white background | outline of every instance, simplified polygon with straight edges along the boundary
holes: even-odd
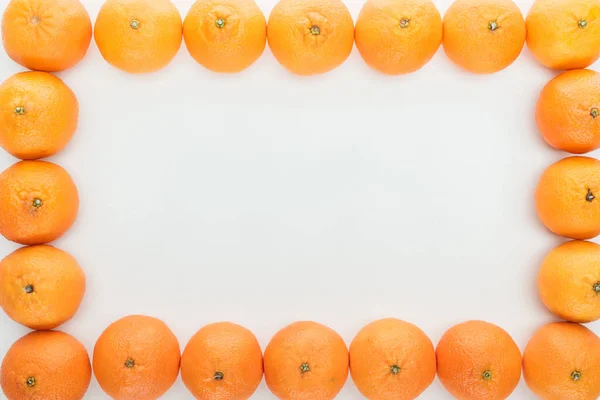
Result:
[[[178,336],[182,348],[202,325],[226,319],[243,325],[255,332],[264,348],[275,331],[292,321],[309,319],[330,325],[349,343],[362,325],[382,317],[396,317],[418,324],[436,344],[446,328],[469,319],[484,319],[504,327],[523,350],[534,329],[553,319],[538,299],[535,277],[542,258],[560,239],[547,232],[536,218],[533,195],[539,174],[550,164],[566,155],[545,145],[534,123],[534,107],[540,89],[555,74],[537,64],[526,49],[512,67],[491,76],[476,76],[461,71],[446,58],[442,49],[425,68],[409,76],[386,77],[368,68],[355,49],[346,63],[329,74],[310,78],[294,77],[278,65],[268,49],[253,67],[236,76],[211,73],[195,63],[184,47],[166,70],[143,76],[129,75],[106,64],[93,42],[86,58],[74,68],[59,75],[79,96],[80,126],[68,148],[51,159],[69,170],[80,189],[81,209],[76,225],[55,244],[75,256],[87,273],[88,290],[76,318],[59,328],[77,337],[91,352],[98,335],[113,321],[128,314],[143,313],[163,319]],[[0,356],[27,330],[0,313]],[[22,70],[1,51],[0,79]],[[436,380],[422,399],[451,399]],[[180,380],[163,399],[192,399]],[[361,399],[350,379],[339,399]],[[83,0],[94,21],[102,2],[98,0]],[[93,379],[87,399],[107,399]],[[534,398],[522,383],[510,399]],[[18,246],[0,239],[0,258]],[[277,0],[259,0],[259,6],[267,16]],[[355,19],[363,0],[345,1]],[[193,0],[177,0],[176,4],[184,17]],[[263,384],[254,399],[274,399]],[[1,170],[16,160],[1,152]],[[451,0],[437,0],[436,4],[443,14]],[[526,14],[532,1],[518,4]],[[599,333],[600,324],[590,325]],[[8,0],[0,1],[2,11]]]

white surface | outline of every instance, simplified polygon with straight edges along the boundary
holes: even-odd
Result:
[[[534,329],[553,319],[538,299],[535,282],[538,266],[548,250],[561,241],[543,229],[535,214],[532,192],[543,169],[565,155],[546,146],[535,128],[533,113],[538,92],[554,74],[538,65],[527,51],[507,70],[490,76],[474,76],[458,70],[440,51],[429,64],[415,74],[391,79],[367,68],[356,50],[345,64],[327,75],[311,78],[295,78],[278,65],[268,49],[252,68],[238,75],[215,75],[196,64],[183,46],[175,61],[163,71],[145,76],[130,76],[107,65],[93,42],[86,59],[73,69],[59,74],[78,96],[81,110],[79,130],[67,149],[52,159],[69,170],[80,189],[81,211],[75,226],[55,244],[73,254],[86,271],[89,286],[79,314],[61,328],[81,340],[90,351],[104,327],[124,315],[142,313],[162,318],[178,336],[182,349],[192,334],[207,323],[226,319],[245,325],[257,335],[263,348],[278,329],[295,320],[312,319],[333,327],[349,342],[365,323],[381,317],[397,317],[418,324],[436,343],[448,327],[468,319],[484,319],[504,327],[523,349]],[[0,313],[0,356],[27,331]],[[0,79],[4,79],[21,69],[0,52]],[[451,399],[437,380],[421,399]],[[192,399],[180,380],[163,399]],[[361,399],[350,380],[338,399]],[[94,21],[101,4],[100,0],[83,0]],[[534,399],[523,383],[510,399]],[[87,399],[107,399],[93,380]],[[0,258],[18,246],[0,239]],[[274,399],[263,384],[254,399]],[[16,160],[1,152],[0,169],[4,169]],[[363,0],[346,1],[355,18]],[[184,16],[193,0],[180,0],[175,2]],[[267,16],[276,0],[261,0],[259,4]],[[443,14],[451,0],[436,1]],[[526,14],[531,1],[519,4]],[[590,325],[599,333],[600,324]]]

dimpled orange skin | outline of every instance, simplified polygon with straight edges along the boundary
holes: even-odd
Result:
[[[52,329],[71,319],[77,311],[84,296],[86,285],[85,274],[75,259],[69,253],[47,245],[37,245],[18,249],[0,261],[0,306],[7,314],[13,320],[32,329],[41,330]]]
[[[482,321],[470,321],[453,326],[443,335],[436,349],[438,373],[438,377],[443,385],[457,400],[499,400],[506,399],[514,390],[520,381],[521,373],[521,353],[515,342],[506,331],[495,325]]]
[[[188,51],[197,62],[212,71],[217,72],[233,73],[242,71],[254,63],[262,54],[266,45],[266,19],[254,0],[197,0],[186,16],[183,27],[183,34]]]
[[[8,400],[79,400],[84,398],[91,380],[91,370],[90,361],[85,347],[73,337],[65,333],[57,331],[39,331],[27,334],[15,342],[9,349],[4,357],[0,371],[0,381],[3,392]]]
[[[269,47],[280,64],[292,73],[303,76],[322,74],[330,71],[342,64],[350,55],[354,41],[354,26],[352,18],[346,6],[339,0],[281,0],[275,5],[269,17],[267,31]]]
[[[268,387],[275,396],[282,400],[330,400],[335,398],[347,380],[349,363],[347,348],[342,338],[333,330],[323,325],[313,322],[296,322],[282,329],[272,338],[265,351],[264,360],[265,379]]]
[[[431,0],[368,0],[361,10],[356,23],[355,34],[356,45],[362,57],[369,66],[385,74],[392,75],[398,75],[414,72],[421,68],[434,56],[442,41],[442,20],[439,12]]]
[[[165,323],[155,318],[137,315],[133,315],[121,319],[113,323],[101,334],[94,347],[93,360],[93,369],[95,377],[105,393],[115,400],[155,400],[162,396],[174,383],[179,373],[180,359],[180,347],[175,336]]]
[[[410,323],[395,319],[382,319],[369,324],[362,328],[350,345],[350,369],[354,383],[365,398],[372,400],[414,400],[430,386],[436,375],[436,359],[435,352],[432,342],[421,329]]]
[[[600,161],[592,158],[580,156],[572,156],[559,161],[547,168],[540,178],[535,194],[535,198],[538,216],[544,225],[551,231],[557,235],[573,239],[590,239],[600,234],[600,200],[596,197],[600,192]]]
[[[544,139],[554,148],[572,153],[581,154],[600,148],[600,73],[584,69],[564,72],[553,79],[543,88],[539,97],[536,108],[536,119],[537,125]]]
[[[48,243],[62,236],[72,225],[77,217],[79,206],[79,198],[77,188],[67,171],[55,164],[43,161],[21,161],[13,165],[0,174],[0,233],[7,239],[21,244],[28,245]]]
[[[443,23],[443,45],[446,55],[458,66],[470,72],[480,74],[488,74],[497,72],[504,69],[513,63],[521,53],[526,37],[525,23],[521,11],[512,0],[457,0],[449,8],[444,16]]]
[[[523,375],[528,386],[540,399],[549,400],[594,400],[600,396],[600,339],[590,330],[578,324],[566,322],[555,322],[543,326],[533,335],[525,349],[523,359]]]
[[[584,68],[595,62],[600,55],[600,0],[535,0],[527,16],[526,22],[527,28],[527,46],[537,60],[546,67],[559,70],[566,69]]]
[[[543,302],[549,310],[562,319],[574,322],[590,322],[600,319],[600,245],[591,242],[581,241],[571,241],[560,245],[551,250],[542,263],[538,276],[538,291]]]
[[[131,73],[147,73],[156,71],[163,68],[170,63],[180,49],[182,40],[182,20],[178,10],[170,0],[108,0],[101,8],[95,23],[94,38],[103,57],[110,64],[124,71]]]
[[[0,84],[0,104],[2,108],[0,112],[0,146],[15,157],[23,159],[35,159],[48,157],[57,153],[65,147],[71,139],[77,128],[79,107],[77,98],[71,89],[58,78],[51,74],[43,72],[22,72],[12,76]]]
[[[2,20],[2,36],[5,50],[12,60],[29,69],[50,72],[62,71],[72,67],[85,57],[90,44],[92,35],[92,27],[89,15],[79,0],[11,0],[4,12]]]
[[[262,379],[263,373],[263,361],[261,348],[255,336],[248,329],[232,323],[222,322],[205,326],[196,333],[187,344],[182,356],[181,365],[181,373],[183,382],[196,399],[203,400],[245,400],[251,397],[256,390]]]

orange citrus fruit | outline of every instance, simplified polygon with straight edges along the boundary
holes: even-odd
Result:
[[[147,73],[161,69],[168,65],[178,52],[182,41],[182,21],[178,10],[170,0],[107,0],[101,8],[95,23],[94,38],[103,57],[110,64],[129,73]]]
[[[133,315],[118,320],[105,329],[95,344],[93,356],[93,370],[98,383],[105,393],[115,400],[148,399],[156,399],[162,396],[174,383],[179,373],[180,359],[180,348],[176,337],[164,322],[152,317]]]
[[[77,98],[70,88],[63,81],[51,74],[43,72],[22,72],[12,76],[0,84],[0,103],[4,109],[0,113],[0,146],[15,157],[23,159],[35,159],[47,157],[55,154],[64,148],[70,140],[77,128],[79,107]]]
[[[535,194],[535,198],[538,216],[544,225],[555,234],[572,239],[590,239],[600,234],[600,200],[596,198],[600,191],[600,161],[589,157],[573,156],[559,161],[547,168],[540,178]]]
[[[22,161],[13,165],[0,174],[0,233],[9,240],[25,245],[41,244],[53,241],[63,235],[72,225],[77,217],[79,205],[78,191],[70,175],[61,167],[53,163],[42,161]]]
[[[438,372],[438,376],[442,384],[455,398],[463,400],[504,400],[513,392],[520,380],[521,374],[521,353],[515,342],[506,331],[495,325],[482,321],[469,321],[454,326],[444,333],[436,349]]]
[[[223,322],[208,325],[199,330],[189,341],[183,353],[181,361],[181,373],[183,382],[197,400],[245,400],[250,398],[262,380],[263,372],[263,361],[261,348],[255,336],[248,329],[232,323]]]
[[[282,329],[271,339],[265,351],[264,358],[264,369],[266,382],[270,390],[279,400],[330,400],[335,398],[347,380],[349,363],[347,348],[342,338],[333,330],[323,325],[313,322],[296,322]]]
[[[269,46],[277,61],[291,72],[298,75],[312,75],[325,73],[341,65],[350,55],[354,41],[354,26],[352,18],[346,6],[339,0],[281,0],[274,7],[269,17],[267,32]]]
[[[184,39],[189,52],[197,62],[212,71],[230,73],[239,72],[247,68],[255,62],[262,54],[266,45],[266,19],[254,0],[197,0],[186,16],[183,27]]]
[[[79,0],[11,0],[4,12],[2,20],[2,37],[5,50],[11,59],[29,69],[52,72],[65,70],[77,64],[86,54],[90,44],[92,35],[92,27],[89,15]]]
[[[411,400],[415,399],[430,386],[436,375],[436,359],[435,352],[432,342],[423,331],[413,324],[396,319],[383,319],[371,323],[362,328],[350,345],[350,368],[353,381],[364,397],[370,400]]]
[[[600,147],[600,74],[594,71],[582,69],[564,72],[553,79],[543,88],[539,97],[536,108],[536,121],[539,129],[547,143],[556,149],[579,154],[591,151]]]
[[[595,62],[600,55],[600,0],[535,0],[526,18],[527,32],[527,44],[529,49],[538,61],[547,67],[555,69],[567,69],[584,68]]]
[[[41,331],[30,333],[17,340],[9,349],[2,362],[0,373],[0,383],[7,400],[78,400],[83,399],[91,380],[91,370],[89,358],[85,348],[81,343],[71,336],[65,333],[57,331]]]
[[[549,310],[561,318],[573,322],[589,322],[600,319],[600,245],[591,242],[581,241],[571,241],[560,245],[549,252],[542,264],[538,277],[538,290],[543,302]]]
[[[521,53],[526,37],[526,31],[524,19],[520,10],[512,0],[457,0],[449,8],[444,16],[443,23],[443,45],[446,55],[458,66],[470,72],[481,74],[487,74],[497,72],[504,69],[513,63]]]
[[[356,45],[362,57],[369,66],[383,73],[390,75],[396,75],[414,72],[422,67],[434,56],[442,41],[442,20],[439,12],[431,0],[369,0],[363,5],[356,23],[355,34]]]
[[[37,245],[18,249],[3,259],[0,263],[0,305],[10,318],[32,329],[44,330],[54,328],[71,319],[77,311],[84,296],[86,284],[85,274],[75,259],[69,253],[47,245]]]
[[[557,322],[548,324],[538,329],[526,346],[523,357],[523,372],[526,383],[538,398],[547,400],[588,399],[597,399],[600,395],[600,339],[588,329],[578,324],[566,322]]]

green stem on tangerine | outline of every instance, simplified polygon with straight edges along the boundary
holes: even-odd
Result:
[[[41,199],[37,198],[34,198],[32,204],[33,207],[37,208],[41,207],[43,203]]]
[[[30,387],[34,387],[36,383],[35,377],[28,377],[26,381],[27,386]]]
[[[591,189],[588,188],[588,191],[586,195],[586,201],[591,202],[595,199],[595,195],[592,193]]]
[[[135,361],[133,359],[129,358],[128,358],[124,364],[127,368],[133,368],[135,365]]]
[[[301,372],[303,373],[310,372],[310,367],[308,363],[302,363],[300,367]]]
[[[222,18],[218,18],[220,19],[217,19],[215,23],[218,28],[223,28],[225,26],[225,22],[227,22]]]
[[[488,370],[485,370],[482,374],[483,381],[484,380],[490,380],[492,377],[492,372]]]
[[[130,23],[130,27],[133,29],[138,29],[140,25],[140,21],[139,21],[135,19],[133,19]]]
[[[224,376],[224,374],[222,372],[219,371],[215,372],[213,379],[214,378],[216,380],[223,380]]]
[[[401,370],[401,368],[400,367],[396,365],[392,365],[390,368],[391,373],[395,375],[399,373]]]
[[[319,27],[315,25],[313,25],[310,29],[311,33],[316,36],[316,35],[320,35],[321,32]]]
[[[33,285],[29,284],[25,286],[24,291],[28,294],[32,293],[34,290],[34,289]]]
[[[409,26],[410,20],[408,18],[404,18],[400,20],[400,26],[401,28],[405,28]]]
[[[580,380],[582,375],[580,371],[575,370],[575,371],[572,372],[571,377],[573,381],[577,381]]]
[[[23,106],[17,106],[14,110],[15,114],[19,115],[23,115],[25,112],[25,110]]]

